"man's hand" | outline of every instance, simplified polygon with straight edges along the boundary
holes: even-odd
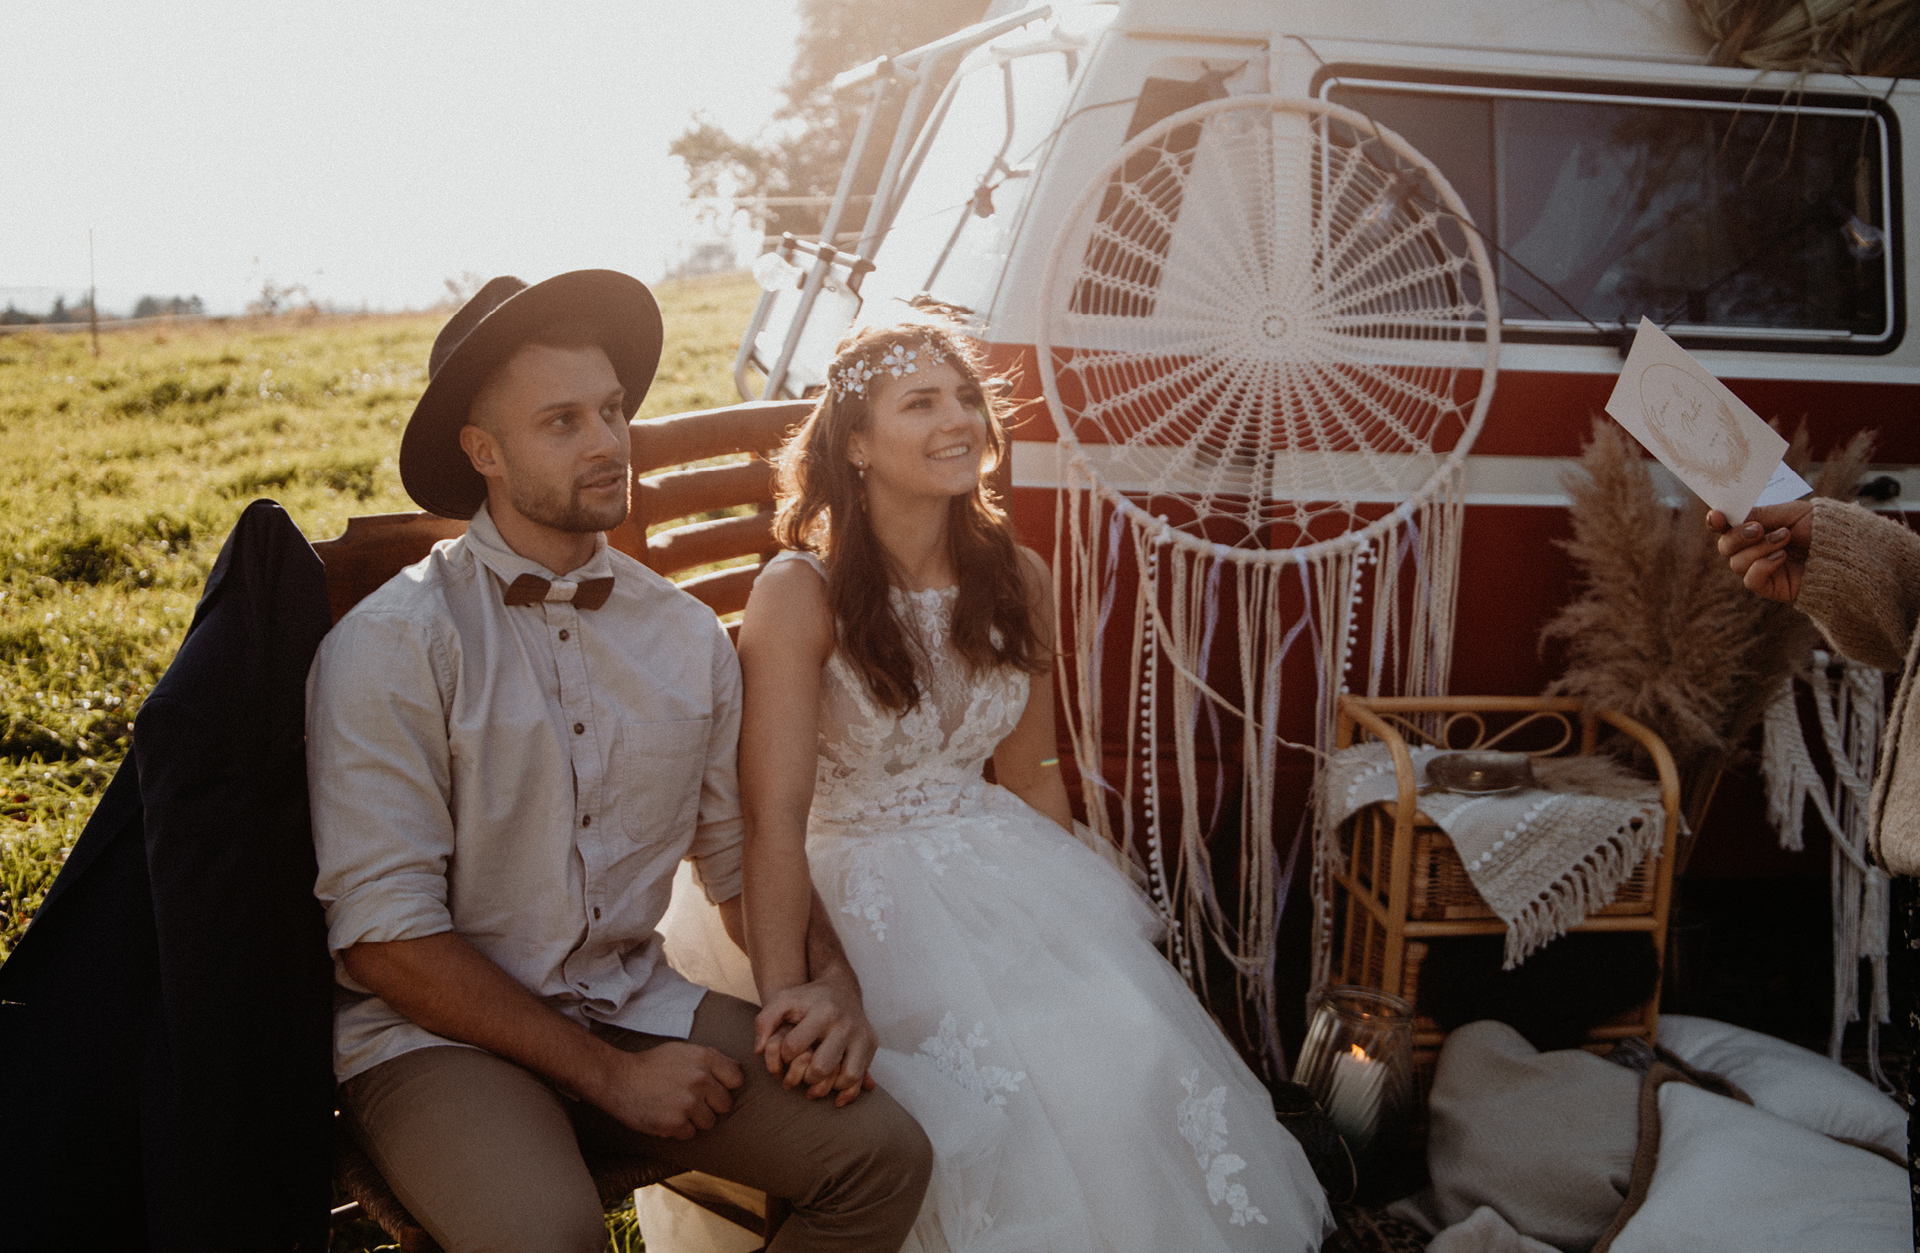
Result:
[[[714,1048],[674,1040],[634,1054],[613,1048],[603,1080],[583,1096],[628,1127],[649,1135],[684,1140],[692,1138],[697,1131],[709,1129],[732,1108],[731,1091],[744,1085],[745,1076],[739,1064]]]
[[[1720,535],[1717,549],[1749,590],[1773,600],[1791,604],[1796,599],[1802,583],[1810,545],[1812,504],[1809,499],[1755,509],[1745,523],[1733,528],[1718,509],[1707,512],[1707,527]]]
[[[755,1052],[763,1056],[770,1074],[780,1076],[788,1089],[805,1084],[810,1100],[836,1093],[835,1105],[844,1106],[875,1085],[866,1071],[877,1046],[877,1036],[865,1017],[857,982],[843,964],[814,981],[772,994],[756,1018]]]
[[[533,996],[507,973],[451,931],[415,939],[354,945],[340,954],[349,975],[427,1031],[490,1051],[527,1068],[606,1111],[623,1124],[647,1134],[687,1140],[732,1109],[731,1091],[745,1084],[741,1065],[715,1049],[675,1040],[641,1053],[627,1053],[600,1039]]]

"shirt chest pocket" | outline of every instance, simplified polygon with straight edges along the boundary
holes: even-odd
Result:
[[[690,841],[697,821],[704,774],[707,766],[710,718],[658,722],[630,722],[621,724],[618,744],[612,756],[607,786],[620,800],[618,807],[625,835],[636,842]]]

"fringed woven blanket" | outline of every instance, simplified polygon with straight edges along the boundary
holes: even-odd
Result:
[[[1631,775],[1606,757],[1537,758],[1533,764],[1537,787],[1504,794],[1477,796],[1437,791],[1420,796],[1419,807],[1452,841],[1476,890],[1506,926],[1505,967],[1509,969],[1607,904],[1663,836],[1664,816],[1656,784]],[[1367,805],[1396,798],[1397,783],[1387,745],[1372,741],[1339,752],[1330,763],[1323,785],[1340,821]],[[1441,750],[1414,746],[1411,751],[1418,787],[1427,787],[1426,764]]]

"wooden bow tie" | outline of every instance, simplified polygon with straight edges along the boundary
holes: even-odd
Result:
[[[528,605],[551,601],[572,604],[582,610],[595,610],[604,605],[611,593],[615,579],[611,576],[583,580],[576,583],[561,579],[557,584],[531,573],[518,576],[504,591],[504,603],[508,606]]]

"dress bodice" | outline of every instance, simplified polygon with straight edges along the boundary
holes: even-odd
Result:
[[[957,587],[916,592],[889,591],[898,615],[921,651],[921,700],[904,716],[878,704],[839,649],[830,657],[822,676],[817,767],[811,829],[854,834],[850,827],[877,833],[921,821],[977,812],[987,789],[981,767],[1019,721],[1030,693],[1030,675],[1007,666],[976,670],[951,649],[950,632]]]

